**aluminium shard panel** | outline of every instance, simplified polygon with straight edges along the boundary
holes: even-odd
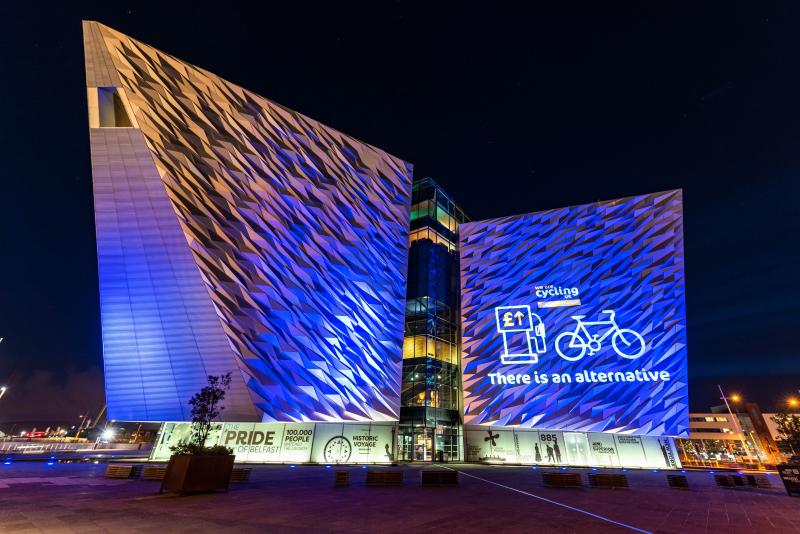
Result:
[[[683,436],[688,432],[688,400],[683,238],[682,191],[676,190],[464,224],[460,227],[464,424],[628,434]]]
[[[412,165],[100,24],[85,21],[84,30],[96,217],[104,357],[109,417],[120,420],[187,420],[187,400],[204,384],[206,375],[232,371],[235,375],[223,419],[243,421],[345,421],[398,419]]]

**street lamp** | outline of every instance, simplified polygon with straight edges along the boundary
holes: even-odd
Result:
[[[800,400],[799,402],[797,398],[792,397],[787,400],[787,403],[789,407],[795,408],[799,406],[800,406]]]
[[[0,386],[0,399],[3,397],[7,390],[7,388],[6,386],[2,386],[1,388]]]
[[[725,396],[720,384],[718,386],[721,396],[721,400],[723,400],[727,408],[729,414],[735,426],[735,428],[738,434],[743,447],[743,451],[750,455],[750,452],[747,446],[742,429],[739,423],[738,418],[734,416],[728,401],[729,399],[734,402],[738,402],[742,399],[738,394],[734,394],[729,397]],[[756,458],[760,464],[760,459],[756,453]]]
[[[759,463],[763,456],[764,461],[768,458],[764,450],[763,445],[761,445],[759,441],[757,441],[754,431],[750,430],[748,433],[752,442],[754,446],[755,452],[759,461]]]

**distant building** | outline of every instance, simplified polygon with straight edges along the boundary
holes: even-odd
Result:
[[[689,413],[690,434],[688,438],[675,438],[683,465],[712,465],[728,463],[775,464],[785,461],[792,453],[789,446],[781,440],[777,427],[773,420],[775,413],[762,413],[756,403],[746,403],[743,411],[733,413],[733,419],[724,407],[712,407],[711,412]]]

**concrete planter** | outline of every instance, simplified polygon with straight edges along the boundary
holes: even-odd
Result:
[[[227,491],[233,469],[235,455],[171,455],[159,493],[166,491],[181,494],[222,490]]]

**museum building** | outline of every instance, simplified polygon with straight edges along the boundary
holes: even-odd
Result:
[[[171,446],[190,435],[188,399],[205,384],[207,376],[233,372],[223,416],[208,441],[232,447],[240,462],[390,463],[402,460],[678,468],[680,464],[672,437],[688,432],[686,384],[681,192],[673,191],[473,223],[432,178],[412,180],[412,164],[98,23],[83,22],[108,419],[163,423],[151,458],[165,459]]]

